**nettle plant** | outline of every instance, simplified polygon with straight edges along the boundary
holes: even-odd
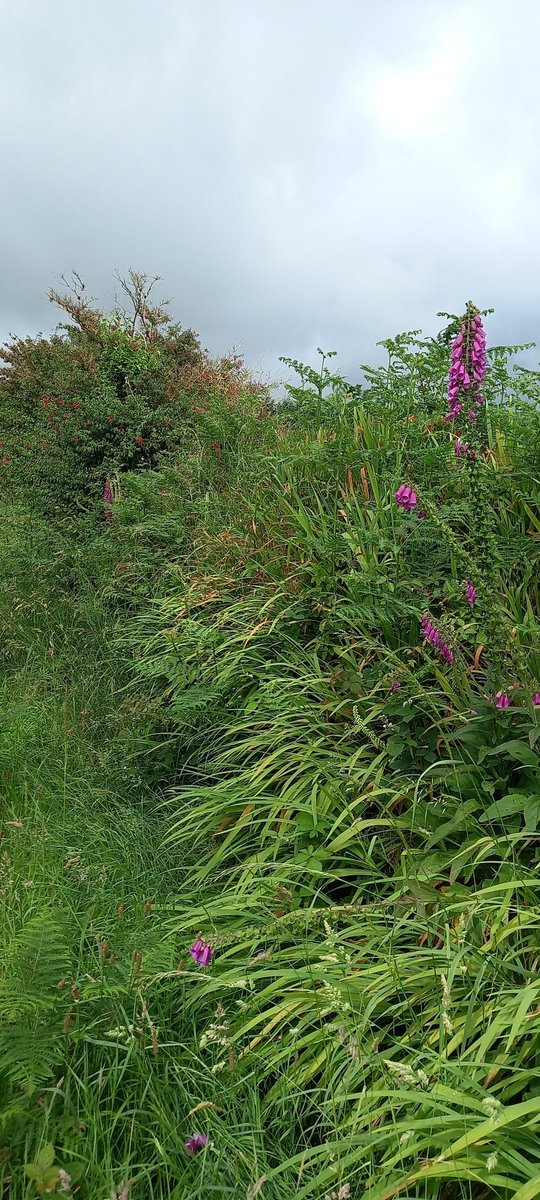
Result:
[[[479,695],[479,701],[488,701],[500,710],[505,710],[519,699],[540,706],[540,689],[528,666],[527,658],[509,618],[502,593],[502,562],[494,526],[493,486],[487,474],[491,471],[493,455],[489,445],[486,406],[483,391],[487,370],[486,338],[480,310],[469,301],[451,345],[448,385],[448,410],[445,417],[452,430],[455,457],[465,475],[469,518],[466,538],[440,516],[438,503],[414,482],[403,482],[395,493],[395,501],[404,512],[432,522],[454,561],[458,563],[462,572],[460,592],[461,603],[452,616],[425,611],[420,622],[423,639],[449,668],[464,667],[464,649],[460,642],[460,630],[470,625],[470,610],[474,610],[478,645],[476,659],[484,664],[484,689]]]

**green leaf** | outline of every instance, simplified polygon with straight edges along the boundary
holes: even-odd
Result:
[[[515,739],[503,743],[493,748],[482,748],[479,753],[478,758],[478,764],[482,763],[486,757],[490,757],[498,755],[503,755],[513,761],[529,766],[536,767],[540,767],[540,760],[538,756],[525,741]]]
[[[392,735],[388,740],[387,747],[390,759],[395,759],[402,753],[406,745],[404,741],[396,735]]]
[[[490,805],[480,817],[480,821],[483,823],[494,820],[499,821],[508,816],[523,812],[528,798],[521,792],[509,794],[501,798]]]
[[[524,812],[525,826],[527,830],[536,831],[540,823],[540,796],[529,796],[525,801],[523,811]]]
[[[42,1179],[42,1170],[34,1163],[29,1163],[24,1165],[24,1170],[29,1179],[36,1181]]]
[[[312,832],[314,829],[314,822],[311,813],[301,812],[296,815],[295,821],[297,828],[302,832]]]
[[[42,1147],[36,1156],[36,1164],[43,1172],[53,1165],[55,1154],[55,1148],[53,1143],[49,1143]]]

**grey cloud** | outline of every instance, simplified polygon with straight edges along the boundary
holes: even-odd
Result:
[[[241,345],[248,362],[275,377],[280,353],[312,359],[317,345],[337,349],[343,369],[355,375],[359,362],[373,359],[376,340],[404,328],[438,329],[437,309],[459,310],[468,297],[498,310],[489,327],[492,340],[534,340],[537,330],[537,280],[540,266],[538,125],[540,98],[535,82],[540,13],[535,0],[516,0],[510,21],[506,0],[426,0],[363,2],[355,0],[203,0],[198,4],[175,0],[92,0],[20,0],[3,14],[1,93],[2,133],[0,333],[49,331],[56,317],[43,297],[73,265],[104,305],[113,300],[114,270],[132,267],[163,275],[163,293],[174,297],[174,312],[216,354]]]

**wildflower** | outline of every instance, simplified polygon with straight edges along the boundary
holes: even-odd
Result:
[[[103,494],[103,498],[105,509],[105,520],[111,524],[113,516],[111,507],[112,499],[112,492],[110,482],[111,481],[107,478],[105,482]]]
[[[532,702],[534,706],[540,706],[540,692],[538,691],[534,693],[532,698]]]
[[[482,403],[482,398],[478,392],[486,371],[486,339],[480,315],[472,305],[468,305],[459,332],[452,345],[448,385],[448,407],[447,420],[453,420],[462,410],[464,397],[476,403]],[[476,413],[473,408],[469,413],[469,419],[476,420]]]
[[[399,506],[400,506],[406,510],[411,510],[415,508],[417,504],[417,496],[413,489],[409,485],[402,484],[395,494],[395,499]]]
[[[201,966],[208,966],[213,958],[213,951],[210,945],[205,943],[198,937],[194,943],[189,949],[189,953],[194,962]]]
[[[419,510],[417,514],[418,519],[423,519],[427,518],[427,512],[423,510]]]
[[[496,693],[496,702],[495,707],[498,709],[507,709],[510,705],[510,697],[501,690]]]
[[[185,1141],[185,1147],[187,1152],[191,1154],[196,1154],[206,1146],[209,1140],[207,1135],[197,1132],[196,1132]]]
[[[477,592],[472,583],[469,580],[466,585],[465,592],[466,598],[469,604],[472,606],[476,603],[477,597]]]
[[[390,689],[391,693],[395,693],[400,690],[401,686],[401,684],[398,680],[394,680],[392,684]],[[539,702],[540,704],[540,700],[539,698]]]
[[[437,650],[440,655],[449,665],[453,665],[454,661],[454,655],[452,651],[441,635],[436,629],[426,614],[424,614],[421,619],[422,631],[425,639]]]
[[[138,435],[137,437],[136,435],[135,441],[136,445],[141,446],[143,445],[143,440],[142,436]]]
[[[468,448],[468,443],[464,442],[459,436],[455,441],[454,448],[456,456],[467,454]]]

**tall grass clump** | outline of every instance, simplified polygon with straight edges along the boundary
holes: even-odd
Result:
[[[221,1079],[257,1077],[262,1089],[265,1126],[276,1144],[293,1124],[295,1151],[267,1173],[289,1195],[389,1195],[418,1187],[516,1191],[536,1176],[536,965],[538,778],[538,474],[522,475],[522,454],[532,466],[531,446],[538,445],[538,408],[511,393],[505,351],[487,352],[477,338],[482,391],[466,398],[470,408],[446,416],[447,344],[482,329],[480,314],[470,307],[435,344],[413,336],[388,343],[389,362],[360,393],[341,380],[300,370],[301,385],[280,417],[281,446],[268,464],[256,501],[248,494],[227,537],[204,524],[197,561],[208,565],[138,620],[136,640],[147,645],[138,669],[164,701],[163,744],[174,745],[181,771],[166,804],[168,843],[181,861],[179,895],[162,917],[174,934],[201,939],[214,950],[211,967],[195,973],[191,1000],[194,1013],[211,1000],[218,1015],[209,1026],[201,1019],[199,1041]]]
[[[115,433],[88,467],[74,508],[31,500],[28,475],[6,477],[6,535],[2,549],[5,703],[0,748],[6,780],[1,891],[6,913],[0,993],[1,1172],[12,1197],[55,1192],[93,1198],[196,1196],[390,1200],[392,1196],[532,1198],[540,1192],[538,897],[540,693],[539,584],[540,491],[538,374],[509,367],[516,348],[490,348],[483,327],[488,315],[470,304],[432,340],[413,332],[384,342],[388,361],[351,386],[322,358],[319,370],[288,359],[299,379],[276,407],[233,365],[220,392],[213,365],[185,425],[145,459],[125,456]],[[100,318],[92,335],[97,394],[109,398],[111,329],[125,351],[165,356],[160,322],[138,310],[135,276],[135,317]],[[125,374],[125,412],[175,393],[168,363]],[[8,412],[16,411],[27,360],[12,360],[4,385]],[[50,355],[80,353],[80,334],[66,333]]]

